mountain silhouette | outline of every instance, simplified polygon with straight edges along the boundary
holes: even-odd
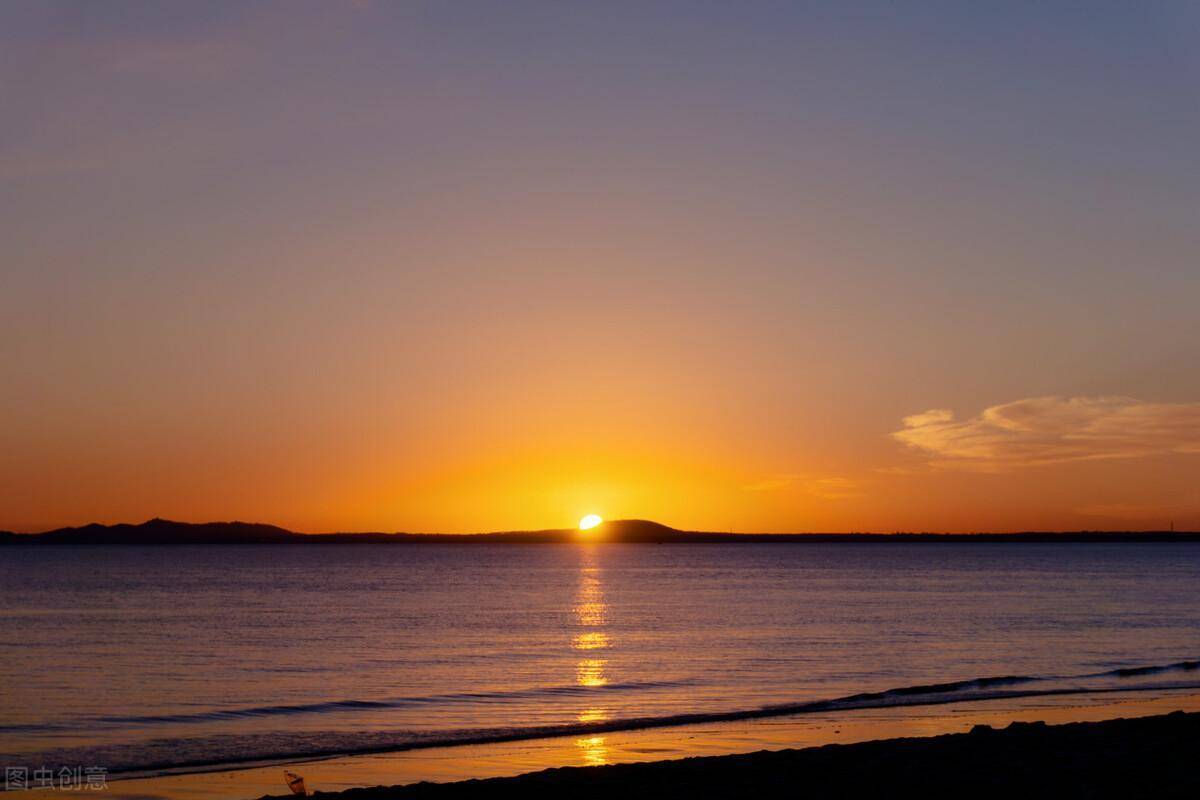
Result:
[[[198,544],[257,543],[265,544],[287,542],[303,536],[272,525],[238,522],[216,522],[193,524],[155,518],[137,525],[127,524],[105,525],[94,523],[80,527],[58,529],[35,535],[36,539],[48,544]]]
[[[653,542],[665,542],[694,535],[694,532],[684,532],[653,521],[636,519],[603,522],[588,534],[604,540],[636,543]]]
[[[661,524],[643,520],[621,520],[603,523],[584,537],[576,529],[560,529],[469,534],[451,534],[383,533],[379,532],[306,534],[293,532],[273,525],[235,521],[229,522],[189,523],[155,518],[140,524],[123,523],[111,525],[95,523],[77,527],[62,528],[35,534],[10,534],[0,532],[0,544],[9,543],[112,545],[232,544],[430,542],[457,543],[486,541],[491,542],[566,542],[580,539],[639,542],[665,541],[686,534]]]
[[[652,544],[685,543],[802,543],[995,542],[1200,542],[1200,533],[1155,531],[1139,532],[1100,532],[1096,531],[950,534],[926,533],[854,533],[748,534],[682,531],[654,521],[636,519],[607,521],[584,533],[575,528],[469,534],[350,532],[305,534],[267,524],[238,522],[188,523],[155,518],[140,524],[92,524],[31,534],[0,533],[0,545],[185,545],[246,544],[250,545],[387,543],[392,544],[550,543],[589,542]]]

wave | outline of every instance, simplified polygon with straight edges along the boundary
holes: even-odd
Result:
[[[1026,684],[1047,684],[1055,682],[1077,682],[1081,684],[1103,678],[1123,678],[1195,671],[1200,669],[1200,660],[1190,660],[1161,665],[1122,668],[1071,676],[1010,676],[985,677],[945,683],[902,687],[875,693],[862,693],[823,702],[837,709],[895,705],[900,699],[922,697],[921,704],[933,704],[941,702],[953,702],[963,699],[978,699],[982,693],[977,691],[1000,686],[1012,686]],[[1049,691],[1055,694],[1066,694],[1108,691],[1108,686],[1091,687],[1078,685]],[[1047,689],[1015,692],[1005,692],[1004,696],[1034,696],[1047,693]],[[1127,691],[1129,686],[1112,686],[1111,691]],[[944,696],[949,699],[941,700],[937,696]],[[1156,688],[1157,683],[1147,688]]]
[[[1120,668],[1095,674],[1088,677],[1104,677],[1108,676],[1123,677],[1157,674],[1175,671],[1193,671],[1200,670],[1200,660],[1188,660],[1160,666],[1151,666],[1127,668]]]
[[[79,717],[68,722],[38,724],[0,725],[0,733],[76,730],[81,727],[203,723],[226,720],[350,711],[398,709],[428,705],[441,705],[535,698],[541,696],[591,696],[598,692],[643,690],[684,686],[694,682],[688,681],[647,681],[615,683],[593,686],[570,685],[490,692],[468,692],[388,698],[372,700],[351,699],[287,705],[277,705],[227,709],[216,709],[186,714],[171,714]]]
[[[337,731],[286,731],[216,736],[163,738],[137,744],[65,749],[41,754],[46,763],[106,763],[110,773],[196,771],[256,763],[274,763],[427,748],[531,739],[865,709],[939,705],[959,702],[1141,691],[1200,689],[1198,681],[1129,681],[1133,678],[1200,671],[1200,659],[1160,665],[1127,667],[1071,676],[989,676],[949,682],[912,685],[827,699],[803,701],[750,708],[548,725],[421,732],[397,730]],[[349,700],[210,711],[192,714],[95,718],[110,724],[182,723],[348,710],[400,708],[408,705],[477,700],[499,700],[551,694],[579,694],[676,686],[681,682],[614,683],[603,687],[549,687],[503,692],[477,692],[372,700]],[[0,732],[13,732],[64,726],[0,726]]]
[[[597,691],[654,689],[686,685],[686,682],[670,681],[653,682],[631,682],[610,684],[600,687],[585,687],[574,685],[509,691],[456,693],[371,700],[343,700],[291,705],[280,705],[209,711],[192,714],[93,717],[88,721],[104,724],[130,724],[137,725],[163,723],[180,724],[246,718],[344,711],[379,710],[411,707],[423,705],[515,699],[554,695],[586,695]]]

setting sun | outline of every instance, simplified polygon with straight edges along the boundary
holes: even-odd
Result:
[[[603,520],[598,514],[588,514],[581,519],[579,523],[579,529],[583,531],[589,530],[594,528],[601,524]]]
[[[1200,0],[1057,2],[573,2],[384,2],[0,0],[0,492],[0,800],[400,800],[418,783],[490,800],[521,794],[783,798],[809,787],[853,798],[978,786],[994,797],[1194,797],[1200,784],[1200,267]]]

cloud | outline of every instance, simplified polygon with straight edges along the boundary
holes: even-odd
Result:
[[[941,467],[993,470],[1099,459],[1133,458],[1174,453],[1200,453],[1200,403],[1151,403],[1125,397],[1041,397],[1024,399],[990,407],[971,419],[957,422],[951,410],[935,409],[903,418],[904,428],[890,435],[898,441],[936,457],[933,463]]]
[[[796,474],[780,474],[769,476],[758,482],[742,487],[747,491],[759,492],[774,491],[795,487],[824,499],[849,499],[863,496],[857,482],[843,477],[823,477],[817,478]]]

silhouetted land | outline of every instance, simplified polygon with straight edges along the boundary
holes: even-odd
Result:
[[[970,733],[879,741],[814,748],[597,767],[558,768],[513,777],[448,783],[354,789],[338,793],[317,792],[314,796],[342,800],[406,800],[410,798],[626,798],[630,797],[745,798],[845,797],[1002,798],[1197,797],[1200,789],[1200,715],[1177,712],[1162,716],[1049,726],[1042,723],[1014,723],[1001,731],[980,725]]]
[[[297,533],[272,525],[237,522],[185,523],[154,518],[142,524],[90,525],[31,534],[0,533],[0,544],[85,545],[308,544],[384,543],[395,544],[549,543],[576,542],[581,539],[580,531],[569,529],[468,534],[406,533]],[[619,520],[604,523],[581,538],[598,541],[657,544],[682,543],[778,543],[1015,542],[1200,542],[1200,533],[1157,531],[1136,532],[1094,531],[948,534],[930,533],[868,533],[740,534],[678,530],[646,520]]]

